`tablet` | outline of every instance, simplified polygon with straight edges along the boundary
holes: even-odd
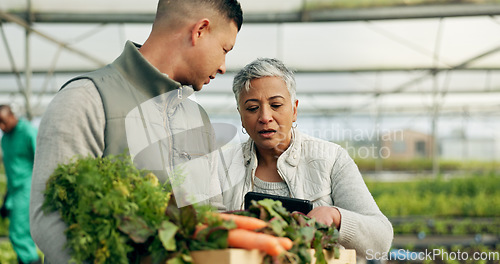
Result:
[[[313,208],[313,205],[311,201],[303,199],[293,198],[282,196],[268,194],[255,192],[249,192],[245,195],[244,202],[244,207],[246,211],[252,203],[250,202],[253,200],[258,201],[264,199],[268,199],[277,200],[281,201],[282,205],[290,212],[296,211],[301,212],[305,214],[309,213]]]

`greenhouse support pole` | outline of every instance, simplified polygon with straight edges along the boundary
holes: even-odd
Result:
[[[27,22],[29,26],[25,30],[25,77],[26,81],[23,93],[25,98],[25,104],[26,118],[31,121],[33,117],[31,106],[31,94],[32,76],[31,59],[30,44],[30,40],[32,21],[32,15],[31,0],[27,0]]]
[[[435,179],[439,173],[439,156],[438,145],[439,143],[437,137],[438,139],[438,131],[437,122],[439,115],[439,107],[438,96],[437,85],[435,84],[433,97],[432,122],[431,126],[432,132],[431,150],[432,152],[431,157],[432,155],[432,174]],[[436,81],[437,76],[434,76],[434,83],[438,82]],[[433,74],[435,75],[436,73]]]
[[[0,19],[0,33],[2,37],[3,42],[5,46],[6,51],[11,67],[11,72],[14,73],[16,82],[17,82],[19,90],[20,91],[22,92],[24,90],[22,81],[22,77],[16,65],[13,54],[8,41],[4,30],[2,21]]]
[[[376,75],[375,92],[377,95],[375,99],[375,106],[376,104],[375,111],[376,111],[375,116],[374,132],[376,136],[375,141],[376,156],[374,157],[375,159],[375,170],[378,174],[379,173],[383,170],[383,162],[381,153],[382,147],[382,142],[383,138],[380,134],[381,114],[382,110],[380,94],[380,86],[381,88],[380,79],[380,72],[377,72]]]
[[[439,97],[439,88],[437,76],[438,72],[437,70],[440,59],[440,50],[441,42],[443,27],[443,17],[439,21],[438,29],[437,30],[435,46],[433,60],[433,65],[435,69],[432,73],[433,79],[433,95],[432,118],[432,122],[431,126],[432,132],[432,143],[431,147],[432,153],[432,174],[435,179],[438,175],[440,170],[439,159],[439,153],[438,126],[438,122],[440,106]]]

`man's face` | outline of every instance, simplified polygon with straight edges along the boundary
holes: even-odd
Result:
[[[235,23],[231,22],[230,24],[220,25],[206,34],[203,40],[199,41],[192,58],[192,65],[187,66],[191,68],[189,79],[189,82],[193,87],[195,91],[201,90],[203,86],[209,83],[211,79],[214,79],[217,73],[222,74],[226,73],[226,66],[225,61],[227,53],[233,49],[238,31]]]
[[[10,133],[15,127],[17,123],[17,120],[14,115],[8,113],[4,111],[0,111],[0,129],[5,133]]]

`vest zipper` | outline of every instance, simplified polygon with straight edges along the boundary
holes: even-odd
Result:
[[[178,99],[182,99],[182,85],[177,91],[177,95]]]

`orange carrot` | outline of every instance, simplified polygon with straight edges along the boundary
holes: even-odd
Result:
[[[286,251],[279,243],[277,238],[271,235],[260,233],[255,232],[243,229],[233,229],[229,230],[228,237],[228,244],[230,247],[248,249],[257,249],[265,252],[269,255],[273,256],[277,256]]]
[[[287,237],[277,237],[278,241],[282,247],[286,250],[290,250],[293,246],[293,243],[291,239]]]
[[[229,214],[225,214],[219,214],[219,215],[223,220],[230,221],[230,220],[234,221],[237,227],[243,229],[250,230],[254,230],[263,228],[267,226],[268,225],[265,221],[252,217],[239,215]]]

